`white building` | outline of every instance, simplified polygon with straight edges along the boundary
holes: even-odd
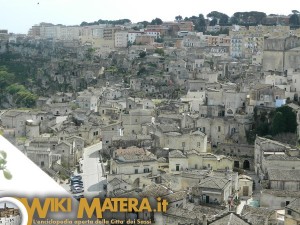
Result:
[[[79,38],[80,31],[80,27],[78,26],[64,26],[66,27],[61,27],[60,32],[60,34],[59,39],[64,40],[78,40]]]
[[[62,26],[61,25],[45,24],[41,24],[40,30],[40,34],[41,38],[49,39],[47,38],[59,39],[59,38],[61,35],[61,30]]]
[[[21,216],[20,214],[16,215],[9,215],[8,217],[4,216],[3,218],[0,213],[0,216],[0,224],[3,225],[1,224],[6,225],[20,225],[21,223]],[[2,208],[1,210],[0,208],[0,212],[1,213]],[[10,208],[9,210],[11,210]]]
[[[96,27],[92,29],[92,36],[96,38],[103,38],[104,36],[104,28],[102,27]]]
[[[136,39],[137,36],[141,36],[142,34],[142,32],[136,31],[131,31],[129,32],[128,33],[128,40],[130,43],[134,43]]]
[[[147,36],[150,36],[156,38],[154,39],[160,38],[161,35],[160,32],[153,30],[146,30],[145,32]]]
[[[77,97],[76,101],[80,108],[85,109],[87,109],[96,112],[98,111],[98,100],[96,96],[87,94],[84,94]]]
[[[118,31],[120,32],[116,32],[115,35],[115,47],[118,48],[126,48],[128,43],[128,32],[126,31]]]

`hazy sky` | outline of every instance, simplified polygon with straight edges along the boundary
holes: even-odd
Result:
[[[138,22],[144,20],[150,21],[156,17],[160,18],[164,21],[169,21],[174,20],[175,16],[180,15],[184,18],[194,15],[198,16],[201,13],[205,15],[214,10],[225,13],[230,16],[235,12],[242,11],[260,11],[268,13],[283,14],[288,15],[293,9],[300,10],[300,8],[295,8],[295,0],[227,0],[170,0],[86,0],[0,0],[0,29],[7,29],[11,32],[18,33],[27,33],[28,29],[33,25],[42,22],[48,22],[56,24],[73,25],[79,25],[82,21],[91,22],[101,19],[106,19],[110,20],[127,18],[134,22]]]
[[[6,206],[10,208],[18,208],[15,204],[8,202],[6,202]],[[0,202],[0,208],[4,208],[5,202]]]

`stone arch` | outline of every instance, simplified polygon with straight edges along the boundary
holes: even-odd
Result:
[[[132,186],[134,188],[139,188],[140,184],[140,178],[136,178],[133,183]]]
[[[244,160],[243,165],[243,169],[247,169],[246,170],[250,169],[250,164],[249,160]]]

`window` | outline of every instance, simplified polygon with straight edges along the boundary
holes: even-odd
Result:
[[[222,131],[221,130],[221,127],[219,125],[218,127],[218,132]]]
[[[176,164],[176,171],[179,171],[180,165],[181,164]]]
[[[43,117],[41,117],[41,120],[43,120]]]
[[[135,169],[135,174],[138,174],[138,169]]]
[[[109,143],[108,139],[105,143]]]
[[[205,133],[205,127],[203,127],[202,132]]]
[[[150,173],[149,168],[144,168],[144,173],[149,173],[149,171]]]
[[[291,210],[287,210],[287,214],[290,215],[292,215],[292,211]]]
[[[290,201],[286,201],[285,207],[286,206],[290,204]]]

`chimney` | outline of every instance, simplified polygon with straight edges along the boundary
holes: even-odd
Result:
[[[185,208],[187,203],[187,197],[183,198],[183,208]]]
[[[202,217],[203,221],[203,225],[207,225],[207,218],[205,213]]]

